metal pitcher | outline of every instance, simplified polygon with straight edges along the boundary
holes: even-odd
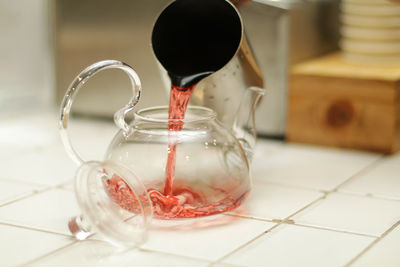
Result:
[[[228,1],[222,0],[176,0],[167,6],[161,13],[155,22],[152,34],[152,45],[154,53],[160,64],[160,68],[167,88],[172,85],[186,87],[196,84],[190,104],[206,106],[216,111],[219,121],[227,128],[231,130],[241,143],[249,159],[251,159],[256,138],[254,113],[257,102],[264,93],[263,84],[263,77],[249,46],[245,36],[243,22],[236,7]]]

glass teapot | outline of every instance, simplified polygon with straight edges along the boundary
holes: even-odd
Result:
[[[231,210],[239,206],[249,193],[251,185],[248,160],[245,151],[236,137],[216,120],[216,114],[212,109],[190,105],[183,120],[168,120],[168,107],[153,107],[140,110],[134,113],[133,120],[128,123],[125,117],[132,112],[140,97],[141,85],[139,77],[131,67],[124,63],[113,60],[106,60],[91,65],[78,75],[68,89],[61,105],[60,116],[60,131],[63,143],[70,157],[80,165],[75,178],[75,193],[83,215],[69,221],[69,227],[78,239],[84,239],[93,231],[100,232],[113,242],[126,244],[141,243],[144,239],[144,235],[152,217],[159,219],[175,219],[194,218],[217,214]],[[67,132],[70,112],[73,101],[81,86],[96,73],[109,68],[122,69],[130,78],[134,95],[127,105],[115,113],[114,120],[119,129],[106,152],[103,162],[89,161],[85,162],[73,147]],[[182,127],[178,130],[171,130],[171,124],[178,124]]]

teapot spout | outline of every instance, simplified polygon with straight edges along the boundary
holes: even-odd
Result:
[[[256,143],[257,136],[256,132],[255,113],[256,108],[257,104],[261,98],[265,93],[265,89],[259,87],[251,86],[246,89],[243,96],[236,114],[232,129],[234,135],[238,140],[242,147],[250,163],[252,159],[254,147]]]

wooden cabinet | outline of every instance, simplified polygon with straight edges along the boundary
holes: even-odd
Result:
[[[360,149],[390,153],[397,151],[400,147],[400,61],[398,66],[368,66],[345,63],[338,54],[333,54],[296,65],[291,71],[288,116],[288,130],[287,137],[289,141],[333,146]]]

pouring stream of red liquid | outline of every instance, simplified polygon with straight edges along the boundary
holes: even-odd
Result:
[[[172,85],[171,88],[169,106],[168,117],[169,121],[168,123],[169,137],[168,156],[166,170],[166,180],[164,190],[164,195],[172,195],[172,188],[175,175],[176,151],[176,132],[181,130],[183,127],[183,121],[188,104],[195,85],[193,85],[187,88],[184,88]]]

